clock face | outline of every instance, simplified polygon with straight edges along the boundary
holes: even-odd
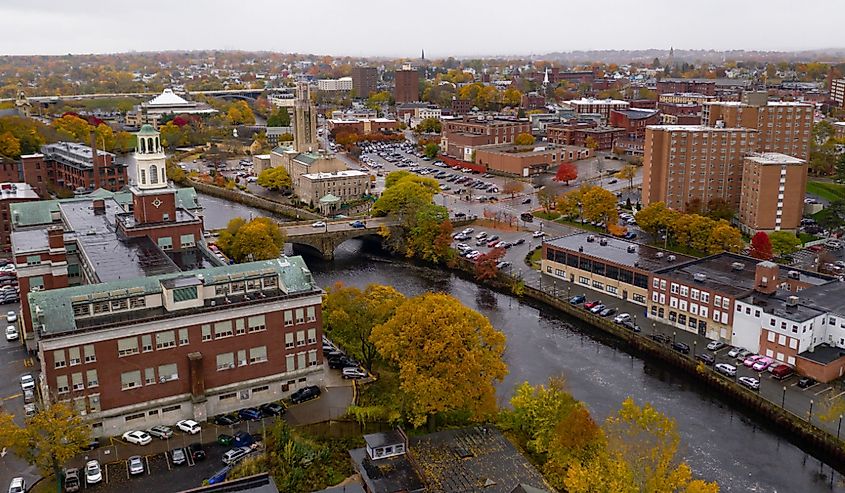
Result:
[[[159,198],[155,198],[152,204],[154,207],[159,208],[163,203]]]

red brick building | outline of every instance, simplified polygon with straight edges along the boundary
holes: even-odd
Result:
[[[5,254],[11,252],[11,245],[10,236],[12,229],[12,221],[10,209],[10,205],[16,203],[40,200],[39,196],[28,184],[4,182],[0,184],[0,253]]]
[[[472,161],[472,153],[479,146],[495,144],[512,144],[517,135],[524,133],[531,133],[531,127],[530,122],[524,120],[493,118],[482,118],[476,119],[465,117],[459,120],[444,121],[440,147],[444,154],[466,161]]]
[[[625,110],[612,110],[610,116],[610,126],[623,129],[622,135],[618,137],[614,143],[615,148],[624,150],[627,154],[642,155],[644,150],[644,143],[645,129],[647,125],[653,125],[661,123],[661,116],[659,111],[646,109],[629,109]]]
[[[417,69],[409,68],[395,71],[395,78],[394,99],[397,104],[411,102],[419,101],[419,85],[420,77]]]
[[[118,191],[128,185],[126,164],[115,162],[115,155],[82,144],[67,142],[59,142],[42,146],[41,153],[21,156],[21,164],[24,182],[28,183],[40,196],[45,197],[50,189],[63,189],[73,192],[89,192],[99,188],[111,191]]]
[[[698,93],[710,96],[716,96],[716,81],[705,79],[678,79],[670,78],[657,81],[656,88],[658,94],[673,93]]]
[[[493,145],[489,146],[483,146],[476,149],[475,163],[484,166],[485,171],[492,171],[500,173],[525,177],[539,173],[565,162],[572,162],[589,156],[589,150],[567,146],[557,146],[549,145],[541,147],[529,146],[501,145]]]
[[[0,157],[0,182],[5,183],[15,183],[21,181],[21,177],[20,166],[18,162],[14,160],[1,156]]]
[[[537,109],[541,109],[545,107],[546,103],[546,99],[543,95],[536,93],[529,93],[523,95],[521,99],[520,107],[527,110]]]
[[[624,129],[609,127],[598,127],[595,123],[579,122],[577,123],[571,123],[547,126],[547,138],[549,142],[560,145],[569,145],[583,147],[587,147],[588,139],[594,139],[597,145],[596,150],[612,150],[617,139],[624,135]]]

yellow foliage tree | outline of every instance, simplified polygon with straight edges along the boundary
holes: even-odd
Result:
[[[91,128],[87,121],[77,116],[71,114],[67,114],[53,121],[52,125],[56,130],[59,135],[60,139],[74,141],[84,142],[88,140]]]
[[[517,145],[533,145],[535,141],[534,136],[529,133],[519,133],[515,138],[514,143]]]
[[[279,227],[272,219],[263,217],[256,218],[248,222],[240,217],[231,220],[219,236],[218,245],[228,256],[237,262],[263,260],[277,258],[285,243],[285,235]]]
[[[428,293],[406,300],[389,320],[373,329],[371,339],[384,359],[395,364],[399,368],[400,390],[407,398],[409,419],[414,426],[420,426],[428,420],[431,425],[437,413],[455,410],[465,410],[475,419],[484,419],[496,410],[494,382],[503,380],[508,369],[502,359],[505,346],[505,335],[494,328],[486,317],[468,308],[455,298],[444,293]]]

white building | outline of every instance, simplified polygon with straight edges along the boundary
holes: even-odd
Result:
[[[353,85],[352,77],[342,77],[338,79],[321,79],[317,81],[317,86],[320,91],[352,91]]]

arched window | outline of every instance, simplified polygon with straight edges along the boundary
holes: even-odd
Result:
[[[140,172],[140,183],[145,185],[146,183],[146,174],[144,169],[141,169]]]
[[[151,136],[148,140],[148,153],[152,153],[155,152],[154,147],[154,141],[152,137]]]
[[[158,169],[156,165],[151,165],[149,169],[150,175],[150,184],[156,184],[159,182]]]
[[[140,145],[139,152],[142,153],[146,153],[145,139],[141,138],[139,140],[139,147]]]
[[[155,139],[155,148],[156,152],[159,152],[160,148],[160,138],[157,136]]]

